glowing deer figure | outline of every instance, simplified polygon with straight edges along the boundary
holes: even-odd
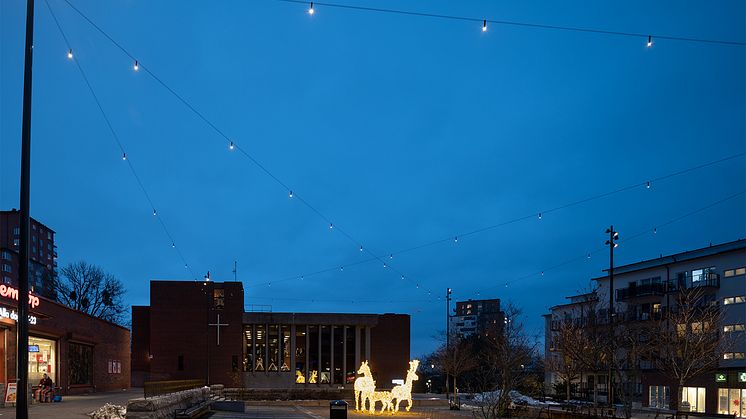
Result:
[[[363,374],[363,377],[356,378],[354,385],[354,392],[356,404],[356,410],[365,410],[365,405],[367,399],[371,409],[374,409],[374,403],[371,398],[375,389],[375,381],[374,381],[367,361],[364,361],[357,372],[359,374]]]
[[[412,401],[411,394],[413,381],[418,379],[416,372],[419,365],[419,360],[414,360],[409,363],[410,367],[407,373],[406,379],[404,384],[395,386],[391,391],[391,395],[396,401],[393,411],[398,413],[400,403],[405,400],[407,400],[408,404],[405,411],[409,411],[412,405]]]

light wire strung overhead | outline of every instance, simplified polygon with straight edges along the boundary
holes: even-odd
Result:
[[[648,33],[617,31],[569,26],[542,24],[518,21],[489,19],[452,15],[396,9],[351,5],[339,3],[317,2],[311,2],[303,0],[274,0],[289,3],[312,5],[308,12],[313,15],[313,5],[327,7],[361,11],[393,14],[471,22],[481,23],[482,32],[487,32],[488,24],[522,27],[541,29],[578,32],[627,37],[640,38],[646,41],[647,47],[652,47],[654,39],[660,39],[687,42],[727,45],[734,46],[746,46],[746,42],[665,35],[656,35]]]
[[[443,243],[457,242],[459,238],[463,238],[531,219],[542,219],[544,215],[625,192],[630,190],[642,188],[650,189],[655,183],[725,162],[746,156],[746,153],[742,152],[725,157],[655,177],[646,180],[570,202],[557,206],[510,219],[505,221],[471,230],[453,234],[445,237],[388,253],[390,258]],[[259,283],[250,284],[249,286],[264,286],[269,284],[289,281],[318,275],[339,270],[341,266],[354,266],[373,262],[378,259],[370,258],[353,263],[326,268],[308,273],[290,276],[275,280]]]
[[[135,62],[133,68],[136,72],[141,70],[150,76],[211,128],[228,143],[229,151],[237,150],[286,191],[288,196],[299,201],[327,223],[331,227],[339,232],[363,252],[369,254],[373,259],[377,260],[386,268],[414,285],[417,289],[421,288],[419,282],[413,280],[372,251],[346,231],[333,222],[324,214],[304,198],[293,191],[288,185],[230,137],[187,100],[173,89],[111,36],[68,0],[64,0],[66,4],[82,17],[87,22],[127,56]],[[426,289],[425,291],[430,295],[431,291]]]
[[[196,281],[197,278],[191,266],[187,262],[180,248],[176,246],[176,242],[172,234],[167,227],[162,215],[157,213],[155,204],[134,167],[131,158],[128,158],[121,140],[113,126],[98,97],[78,58],[73,56],[73,50],[70,43],[55,14],[48,0],[44,0],[48,9],[68,49],[67,57],[74,62],[82,77],[102,116],[117,146],[120,150],[122,154],[122,160],[126,162],[130,171],[151,208],[153,215],[158,221],[169,241],[172,248],[174,248],[185,267]]]

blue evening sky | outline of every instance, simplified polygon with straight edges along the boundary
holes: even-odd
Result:
[[[746,151],[746,47],[655,39],[653,49],[645,48],[646,39],[495,25],[483,34],[479,23],[318,7],[310,17],[304,5],[265,0],[237,1],[71,1],[293,190],[379,255],[486,226]],[[453,287],[455,299],[496,297],[523,307],[527,329],[538,334],[547,308],[584,289],[608,262],[604,253],[553,270],[549,267],[604,246],[604,229],[613,222],[623,239],[746,189],[746,161],[743,157],[609,197],[394,257],[387,269],[378,261],[314,276],[308,273],[367,259],[359,249],[240,154],[143,71],[133,72],[132,62],[61,0],[49,0],[145,187],[193,271],[200,276],[210,270],[213,280],[231,280],[234,259],[246,292],[246,304],[270,304],[274,311],[411,313],[412,353],[417,356],[437,346],[432,337],[444,328],[444,289]],[[42,0],[37,0],[33,103],[32,215],[55,230],[61,265],[82,259],[102,266],[125,282],[129,304],[147,304],[150,279],[192,279],[160,226],[122,157],[75,65],[66,58],[67,48]],[[742,0],[702,1],[403,1],[343,0],[349,4],[498,19],[744,42],[746,7]],[[18,207],[18,198],[25,0],[1,0],[0,5],[0,209]],[[741,196],[619,246],[617,260],[624,263],[746,237],[746,200]],[[504,287],[504,283],[547,269],[543,277],[534,275]],[[304,280],[278,281],[303,274]],[[400,271],[414,282],[399,279]]]

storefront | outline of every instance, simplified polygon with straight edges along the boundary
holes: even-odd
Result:
[[[46,373],[63,394],[81,393],[129,388],[129,353],[130,335],[128,329],[69,308],[51,300],[29,294],[30,315],[27,320],[29,324],[28,363],[29,384],[36,385]],[[18,296],[18,291],[9,286],[0,284],[0,378],[3,388],[16,380],[16,325],[18,318],[16,307]]]

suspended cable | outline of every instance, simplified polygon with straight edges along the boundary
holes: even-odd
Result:
[[[140,69],[150,76],[218,134],[231,144],[231,150],[237,150],[286,191],[289,195],[293,190],[289,186],[246,150],[233,140],[186,99],[167,84],[146,66],[139,62],[132,54],[105,31],[88,17],[68,0],[64,0],[69,6],[93,27],[126,55],[130,58],[135,61],[136,70]],[[332,226],[351,242],[360,248],[361,252],[365,251],[375,259],[383,263],[383,259],[378,255],[369,249],[364,249],[361,242],[355,238],[345,230],[336,225],[334,225],[330,219],[313,205],[297,193],[293,193],[293,197],[303,204],[327,223],[331,227]],[[390,270],[396,274],[404,276],[402,272],[389,265]],[[416,285],[412,280],[411,282]]]
[[[526,22],[505,20],[498,20],[470,17],[395,9],[351,5],[339,3],[315,2],[316,5],[328,7],[361,11],[395,14],[412,16],[483,23],[482,30],[486,32],[487,24],[492,24],[553,30],[566,31],[639,38],[648,39],[648,46],[652,46],[652,37],[662,39],[686,42],[717,44],[736,46],[746,46],[746,42],[714,39],[665,35],[655,35],[643,33],[607,30],[568,26],[542,24]],[[309,1],[299,0],[274,0],[288,3],[309,4]]]
[[[119,137],[101,103],[86,73],[83,68],[79,58],[73,60],[98,108],[111,134],[122,154],[122,160],[126,162],[130,171],[151,208],[153,212],[153,216],[156,216],[162,229],[184,265],[196,280],[196,276],[186,261],[180,249],[176,247],[173,236],[167,227],[162,216],[157,216],[156,207],[136,170],[131,160],[127,158],[124,147]],[[72,59],[72,50],[70,43],[49,2],[45,0],[45,3],[68,49],[68,57]]]

